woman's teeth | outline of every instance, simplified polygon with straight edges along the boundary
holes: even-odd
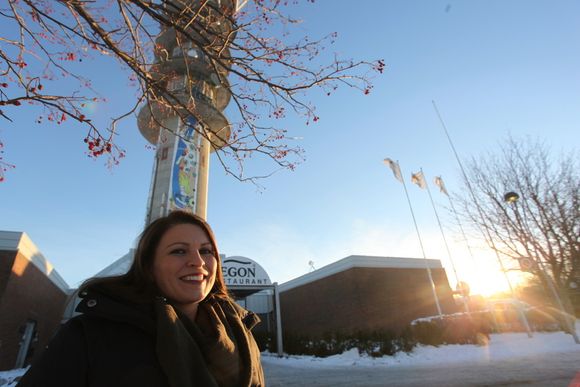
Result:
[[[200,274],[196,275],[190,275],[182,277],[181,278],[182,280],[187,281],[202,281],[204,276],[202,275],[204,274]]]

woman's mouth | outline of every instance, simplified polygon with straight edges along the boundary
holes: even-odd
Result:
[[[179,278],[182,280],[188,282],[194,281],[198,282],[203,281],[203,279],[206,277],[202,274],[197,274],[193,275],[187,275]]]

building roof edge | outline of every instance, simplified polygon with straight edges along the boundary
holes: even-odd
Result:
[[[70,289],[69,285],[66,282],[54,268],[52,264],[48,261],[30,238],[25,232],[7,231],[2,230],[0,233],[0,250],[17,251],[38,269],[48,277],[51,282],[67,294]]]
[[[443,268],[440,260],[436,259],[411,258],[397,257],[368,256],[358,255],[351,255],[333,263],[279,285],[280,292],[282,292],[316,281],[353,268],[390,268],[413,269],[425,269],[428,267],[431,269],[438,269]]]

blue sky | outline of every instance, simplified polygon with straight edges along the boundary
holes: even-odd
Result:
[[[210,174],[208,220],[214,228],[223,254],[249,256],[264,266],[274,281],[283,282],[307,272],[311,259],[318,268],[351,254],[422,257],[402,187],[382,163],[385,156],[399,161],[406,178],[422,166],[429,181],[441,174],[451,192],[458,189],[459,171],[431,103],[435,99],[462,159],[494,150],[507,135],[540,137],[557,152],[578,148],[580,91],[580,3],[576,1],[450,1],[322,0],[290,8],[293,15],[303,20],[298,28],[312,38],[338,31],[338,41],[329,49],[345,56],[371,60],[384,58],[388,68],[375,80],[371,95],[343,88],[329,98],[318,91],[310,94],[321,120],[306,127],[304,118],[287,119],[289,131],[306,151],[306,160],[294,172],[282,171],[261,182],[262,189],[227,176],[214,160]],[[21,109],[12,112],[14,123],[0,122],[0,138],[5,144],[5,159],[17,166],[0,185],[0,230],[25,231],[72,287],[127,253],[143,226],[154,154],[137,130],[135,119],[125,120],[120,128],[119,142],[127,151],[127,159],[111,170],[84,155],[84,131],[70,125],[35,125],[33,110]],[[135,100],[124,75],[113,63],[85,63],[93,71],[96,89],[110,102],[96,105],[90,113],[93,119],[103,123]],[[446,268],[450,267],[427,194],[412,185],[408,186],[428,257],[441,259]],[[452,243],[452,253],[461,277],[482,291],[485,284],[503,286],[490,253],[476,248],[476,258],[485,275],[474,274],[470,259],[462,243]],[[437,204],[445,205],[447,199],[431,188]],[[444,225],[452,229],[452,221],[439,206]],[[460,237],[447,230],[447,238],[453,242]],[[261,161],[254,160],[254,167],[267,168]],[[452,286],[456,283],[451,271],[447,270]]]

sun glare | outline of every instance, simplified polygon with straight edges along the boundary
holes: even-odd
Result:
[[[507,279],[498,262],[496,254],[484,247],[477,248],[472,248],[473,252],[473,257],[469,254],[458,255],[459,259],[454,256],[454,263],[460,281],[466,281],[471,289],[470,294],[475,295],[490,296],[498,293],[510,291],[510,285],[515,290],[526,278],[516,265],[506,258],[502,262],[507,275]],[[454,272],[453,268],[448,258],[442,260],[447,273],[450,285],[455,289],[457,281]],[[459,244],[450,247],[457,252],[461,252],[461,246]]]
[[[471,289],[471,294],[477,294],[485,296],[489,296],[496,293],[508,291],[509,287],[507,282],[505,278],[501,273],[497,272],[491,272],[487,273],[482,273],[477,277],[473,278],[472,282],[470,283]]]

